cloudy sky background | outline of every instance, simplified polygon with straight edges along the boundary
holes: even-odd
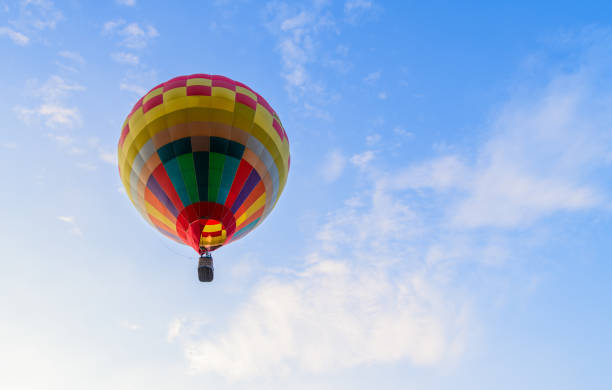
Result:
[[[612,262],[612,8],[605,2],[483,2],[466,5],[455,2],[312,1],[300,2],[219,1],[174,3],[133,0],[98,2],[30,0],[0,3],[1,98],[0,177],[2,268],[0,275],[0,387],[10,389],[198,389],[202,388],[295,389],[492,389],[604,389],[612,387],[609,352],[612,348]],[[116,167],[116,146],[122,122],[136,100],[151,87],[174,76],[199,72],[221,74],[246,83],[265,97],[280,115],[291,141],[292,166],[285,192],[267,221],[247,237],[217,252],[214,284],[198,283],[192,250],[170,242],[144,223],[122,190]]]

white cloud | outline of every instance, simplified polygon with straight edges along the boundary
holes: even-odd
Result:
[[[82,65],[85,63],[85,59],[77,52],[71,51],[63,51],[59,52],[59,55],[65,58],[75,62]]]
[[[70,145],[74,143],[74,139],[70,136],[66,135],[59,135],[50,133],[46,135],[55,141],[61,146],[66,146]]]
[[[55,75],[49,78],[45,83],[39,85],[37,80],[31,80],[27,82],[26,89],[29,94],[40,99],[41,103],[34,107],[26,107],[18,106],[14,108],[20,119],[29,124],[34,122],[39,119],[43,119],[47,127],[54,128],[68,128],[80,126],[82,121],[79,109],[75,107],[67,107],[62,101],[74,92],[86,90],[80,84],[66,82],[63,78]]]
[[[350,13],[359,10],[364,10],[371,9],[372,7],[372,2],[367,0],[349,0],[345,2],[344,9],[345,13]]]
[[[369,150],[362,153],[354,155],[350,158],[351,163],[361,168],[362,168],[366,167],[368,163],[374,159],[374,152],[370,150]]]
[[[377,133],[374,134],[366,136],[366,145],[371,146],[376,145],[381,139],[381,135]]]
[[[56,104],[44,103],[37,107],[31,108],[27,108],[19,106],[15,107],[15,110],[21,120],[28,124],[32,123],[37,119],[42,117],[45,121],[45,125],[51,128],[71,127],[80,126],[82,122],[78,108],[69,108]]]
[[[453,223],[468,227],[492,226],[509,227],[527,224],[558,211],[586,209],[599,205],[602,201],[599,192],[583,180],[593,164],[602,163],[605,142],[600,142],[602,135],[611,131],[609,118],[593,111],[600,97],[592,96],[585,73],[556,77],[542,94],[525,102],[510,102],[494,123],[496,134],[481,150],[468,191],[468,197],[459,204],[453,215]]]
[[[21,30],[34,31],[41,31],[47,29],[55,29],[57,23],[64,19],[62,12],[56,8],[53,2],[48,0],[28,0],[24,1],[21,1],[18,8],[18,14],[16,19],[10,21],[11,24]]]
[[[135,6],[136,2],[136,0],[116,0],[116,3],[122,5],[128,6],[131,7]]]
[[[401,127],[397,126],[393,128],[393,132],[397,135],[404,136],[411,136],[414,134],[410,132]]]
[[[129,91],[141,96],[145,94],[147,91],[145,88],[139,85],[126,83],[121,82],[123,83],[120,83],[120,90]]]
[[[121,19],[116,19],[118,20],[113,20],[105,22],[103,26],[103,33],[110,33],[115,32],[117,28],[125,24],[125,20]]]
[[[100,149],[99,152],[99,156],[101,160],[109,164],[117,166],[118,162],[116,153],[109,152],[102,149]]]
[[[98,168],[97,167],[95,164],[88,162],[77,162],[76,165],[78,168],[83,170],[90,171],[94,171]]]
[[[193,369],[203,372],[214,372],[233,379],[242,379],[263,375],[283,375],[296,368],[306,372],[318,373],[367,364],[389,362],[406,359],[416,365],[431,365],[449,357],[459,342],[462,314],[460,309],[452,307],[423,276],[415,274],[394,280],[368,267],[356,266],[348,261],[323,261],[307,268],[295,279],[288,281],[272,279],[261,284],[255,289],[249,302],[237,313],[228,329],[203,341],[187,343],[186,354]]]
[[[58,216],[57,219],[69,225],[70,227],[70,232],[75,235],[79,236],[83,236],[83,234],[77,224],[76,219],[74,216]]]
[[[139,63],[139,58],[138,56],[131,53],[121,52],[115,52],[117,53],[112,53],[111,56],[113,60],[119,63],[131,65],[138,65]]]
[[[379,80],[381,76],[382,71],[377,71],[375,72],[370,73],[364,78],[364,82],[369,83],[373,83]]]
[[[355,23],[360,18],[364,15],[371,13],[375,10],[375,6],[372,1],[364,0],[347,0],[344,5],[344,13],[346,20],[350,23]]]
[[[386,92],[382,91],[378,93],[377,97],[382,100],[386,100],[387,98],[388,97]]]
[[[249,298],[228,320],[229,324],[208,330],[204,339],[201,332],[195,337],[175,337],[181,340],[192,369],[198,372],[219,374],[233,380],[248,380],[258,376],[275,377],[303,373],[320,373],[373,364],[406,361],[416,365],[436,365],[461,355],[470,321],[468,302],[446,282],[439,280],[437,268],[447,254],[441,249],[440,260],[429,265],[422,261],[428,252],[415,253],[415,242],[418,238],[414,212],[390,184],[391,180],[370,179],[358,198],[351,197],[346,207],[331,215],[328,222],[321,226],[313,247],[317,248],[306,257],[304,268],[291,271],[287,274],[268,277],[247,294]]]
[[[411,189],[430,188],[437,190],[445,190],[453,188],[467,188],[472,179],[473,172],[456,156],[451,155],[438,158],[413,166],[400,172],[394,179],[393,185],[398,189],[413,188]]]
[[[0,36],[6,36],[10,38],[15,44],[22,46],[24,46],[28,44],[30,40],[27,36],[23,34],[8,27],[3,26],[5,27],[0,27]]]
[[[142,330],[143,327],[140,324],[128,321],[122,321],[121,323],[120,321],[120,326],[128,330],[133,331],[138,331]]]
[[[109,21],[104,24],[102,33],[110,35],[116,35],[121,38],[120,45],[132,49],[142,49],[147,47],[153,38],[159,36],[159,33],[154,26],[150,25],[142,26],[136,22],[128,23],[122,19]]]
[[[346,158],[341,151],[337,150],[333,150],[328,153],[321,167],[321,173],[326,182],[332,182],[338,179],[341,175],[344,169],[346,162]]]
[[[170,324],[168,329],[167,338],[168,342],[173,342],[176,338],[180,336],[184,321],[183,319],[178,319],[178,318],[173,320]]]
[[[327,4],[323,2],[315,2],[312,7],[292,7],[283,3],[270,2],[266,7],[268,19],[267,27],[277,38],[283,66],[282,76],[285,80],[287,90],[294,101],[299,96],[318,94],[323,97],[326,93],[325,87],[320,81],[312,79],[309,67],[317,56],[317,51],[321,32],[335,29],[335,23],[330,13],[325,9]]]
[[[36,80],[32,80],[27,83],[27,87],[32,95],[39,97],[46,102],[55,102],[67,96],[74,91],[82,91],[86,89],[82,86],[75,83],[69,83],[62,78],[56,75],[52,75],[43,85],[38,86]]]
[[[604,197],[589,178],[595,167],[604,165],[609,152],[610,116],[600,102],[609,101],[610,97],[594,91],[593,71],[582,70],[575,73],[558,75],[544,88],[538,92],[533,91],[506,104],[492,123],[491,137],[477,152],[474,163],[470,164],[455,155],[447,155],[414,166],[398,175],[395,184],[407,188],[428,188],[447,193],[454,189],[452,205],[446,210],[449,223],[463,229],[488,227],[507,228],[525,227],[540,219],[562,211],[586,210],[602,206],[605,202]]]

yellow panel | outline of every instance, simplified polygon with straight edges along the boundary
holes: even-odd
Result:
[[[211,233],[212,232],[216,232],[222,230],[222,224],[220,223],[212,225],[206,225],[203,230],[205,232]]]
[[[241,93],[247,95],[252,98],[256,103],[257,101],[257,97],[254,93],[249,90],[245,88],[240,86],[236,86],[236,91],[237,93]]]
[[[186,95],[186,87],[178,87],[169,90],[163,93],[164,97],[162,98],[165,105],[167,101],[180,97],[185,97]]]
[[[187,86],[199,85],[206,86],[212,86],[212,81],[211,79],[201,78],[193,78],[187,80]]]
[[[232,90],[222,87],[212,87],[212,96],[215,97],[222,97],[229,100],[233,102],[235,100],[235,96],[236,92]]]
[[[220,96],[213,96],[211,100],[210,101],[210,107],[213,108],[231,112],[234,112],[235,100]],[[225,90],[224,88],[221,89]]]
[[[154,207],[148,202],[146,202],[146,211],[165,225],[171,230],[169,231],[174,231],[177,229],[174,225],[166,216],[161,213]]]
[[[273,118],[271,114],[264,107],[259,104],[258,103],[257,108],[255,115],[255,119],[254,122],[258,125],[263,128],[267,128],[271,127]]]
[[[144,97],[143,101],[143,105],[147,102],[152,98],[156,96],[161,95],[163,92],[163,86],[160,87],[150,92]]]
[[[254,213],[264,206],[265,205],[266,193],[264,192],[242,215],[236,220],[236,224],[237,230],[239,225],[240,225]]]

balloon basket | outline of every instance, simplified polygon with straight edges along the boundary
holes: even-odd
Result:
[[[199,257],[198,270],[198,276],[200,282],[212,282],[214,275],[214,269],[212,257],[209,252]]]

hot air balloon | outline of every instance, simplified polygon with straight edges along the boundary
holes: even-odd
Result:
[[[168,238],[191,247],[200,255],[198,269],[199,281],[212,282],[214,271],[211,252],[243,237],[261,223],[273,209],[285,186],[290,165],[289,141],[278,115],[263,97],[244,84],[220,75],[194,74],[174,78],[155,87],[136,103],[124,122],[118,144],[118,157],[119,173],[126,192],[133,204],[147,222]]]

